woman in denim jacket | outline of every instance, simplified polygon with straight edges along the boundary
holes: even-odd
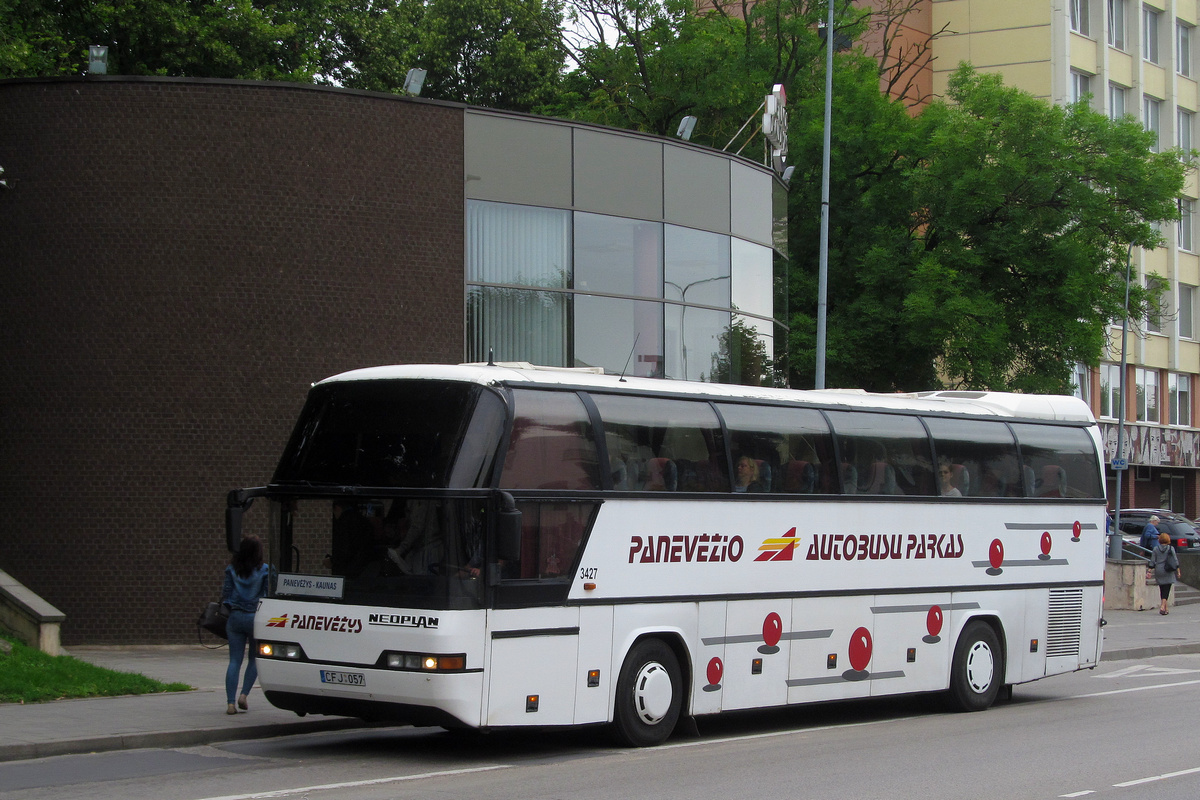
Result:
[[[226,675],[227,714],[236,714],[239,709],[248,710],[248,694],[257,678],[255,654],[257,645],[253,636],[254,616],[259,600],[268,593],[269,567],[264,564],[262,542],[257,536],[248,535],[242,538],[239,549],[225,569],[221,602],[231,608],[227,625],[229,649],[229,663]],[[249,653],[241,694],[235,698],[244,653],[248,645]]]

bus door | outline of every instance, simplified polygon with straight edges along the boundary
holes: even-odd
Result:
[[[515,506],[521,513],[521,543],[519,556],[493,565],[492,609],[488,612],[489,690],[484,724],[491,726],[518,725],[559,725],[576,723],[576,691],[586,684],[586,670],[607,668],[607,659],[601,662],[593,651],[611,639],[611,620],[606,626],[603,614],[581,613],[580,606],[566,606],[581,542],[597,510],[594,502],[518,499]],[[588,664],[579,664],[581,635],[588,636]]]

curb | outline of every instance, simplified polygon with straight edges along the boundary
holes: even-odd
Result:
[[[373,725],[353,718],[328,719],[267,724],[234,728],[206,728],[182,731],[162,731],[7,745],[0,745],[0,762],[33,759],[55,756],[139,749],[154,747],[179,747],[203,745],[219,742],[269,738],[310,733],[336,731]]]
[[[1193,654],[1200,653],[1200,642],[1174,645],[1161,645],[1121,649],[1102,652],[1101,662],[1137,659],[1142,659],[1160,656],[1170,655]]]

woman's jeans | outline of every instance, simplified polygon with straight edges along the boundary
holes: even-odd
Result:
[[[257,644],[253,636],[254,613],[232,609],[227,624],[229,655],[229,663],[226,676],[226,687],[227,703],[234,704],[244,653],[248,644],[249,654],[241,695],[248,695],[257,678],[256,654]]]

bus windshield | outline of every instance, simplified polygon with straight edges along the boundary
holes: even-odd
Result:
[[[270,528],[266,535],[272,562],[280,573],[343,579],[320,584],[337,588],[324,597],[356,603],[434,608],[472,607],[478,604],[484,568],[487,498],[485,491],[506,420],[503,400],[480,385],[424,380],[338,381],[314,387],[273,478]],[[286,594],[288,582],[280,581],[278,594]]]
[[[394,380],[390,381],[346,381],[317,386],[312,391],[275,474],[273,483],[398,488],[466,488],[484,485],[502,431],[504,414],[500,398],[476,385],[421,380]]]
[[[437,609],[473,608],[479,605],[486,568],[485,562],[486,498],[360,497],[308,498],[298,497],[273,497],[268,548],[271,561],[281,575],[305,576],[304,585],[337,587],[334,592],[300,592],[294,593],[358,604]],[[275,592],[279,595],[291,594],[288,580],[279,580]],[[317,579],[326,576],[341,578],[340,582],[325,584]]]

